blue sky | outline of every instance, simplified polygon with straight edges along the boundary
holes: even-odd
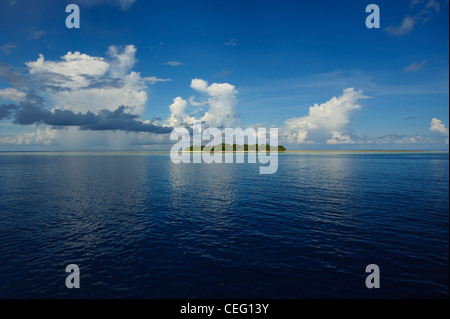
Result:
[[[279,127],[281,143],[291,149],[448,149],[449,101],[449,15],[448,0],[370,1],[185,1],[99,0],[61,1],[1,0],[0,8],[0,150],[117,149],[169,149],[168,131],[171,127],[188,125],[193,118],[204,120],[206,125],[222,127]],[[81,29],[66,29],[66,6],[70,3],[78,4],[81,12]],[[367,29],[365,6],[375,2],[380,8],[381,29]]]

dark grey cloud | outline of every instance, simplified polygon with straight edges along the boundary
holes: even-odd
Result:
[[[17,105],[12,104],[6,105],[0,105],[0,114],[4,113],[7,117],[15,108],[16,110],[13,123],[21,125],[44,124],[50,125],[56,128],[60,128],[72,126],[77,126],[82,130],[107,131],[114,131],[118,130],[128,132],[146,132],[158,134],[165,134],[171,132],[171,128],[159,126],[151,123],[145,123],[139,119],[139,115],[130,114],[125,112],[127,108],[123,106],[118,107],[116,110],[112,111],[104,109],[100,111],[98,115],[91,112],[83,113],[75,113],[69,110],[63,110],[57,109],[52,112],[45,107],[44,100],[33,91],[30,91],[27,95],[27,99]]]
[[[53,91],[57,92],[64,91],[71,91],[72,89],[68,87],[61,85],[64,84],[71,83],[72,79],[69,77],[61,74],[48,72],[44,72],[42,73],[37,73],[29,75],[31,81],[34,87],[40,91]]]
[[[6,118],[8,118],[11,113],[11,111],[17,108],[17,106],[13,104],[3,104],[1,105],[0,106],[0,120],[2,120]]]
[[[102,77],[96,77],[85,75],[84,74],[85,79],[89,81],[89,85],[85,87],[87,88],[85,89],[103,89],[114,88],[119,89],[123,87],[124,86],[124,82],[123,80],[118,78]]]
[[[46,72],[42,72],[44,73],[30,74],[30,82],[34,85],[32,86],[36,88],[40,91],[43,91],[55,93],[62,92],[70,92],[78,89],[78,87],[73,88],[66,84],[74,82],[71,77],[56,73]],[[112,78],[105,76],[96,77],[84,74],[79,74],[86,80],[87,84],[82,89],[111,89],[109,88],[119,89],[124,87],[124,80],[117,78]]]
[[[129,114],[124,112],[126,108],[124,106],[120,106],[119,108],[114,111],[104,110],[100,111],[99,115],[95,117],[94,121],[80,126],[81,130],[120,130],[130,132],[146,132],[160,134],[170,133],[172,130],[171,128],[159,126],[149,123],[145,123],[139,120],[137,115]]]
[[[12,85],[13,87],[22,89],[27,87],[28,81],[28,80],[23,77],[19,72],[15,71],[13,67],[4,63],[0,62],[0,79],[1,79],[8,83]]]

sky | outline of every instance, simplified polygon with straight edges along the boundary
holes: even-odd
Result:
[[[167,150],[171,148],[170,133],[175,127],[190,127],[195,119],[201,120],[205,127],[230,128],[279,128],[279,143],[290,149],[382,149],[449,150],[449,4],[447,0],[299,1],[260,1],[94,0],[0,0],[0,151],[83,150]],[[366,5],[376,3],[380,12],[380,28],[366,28]],[[66,28],[66,7],[76,3],[80,10],[80,28]]]

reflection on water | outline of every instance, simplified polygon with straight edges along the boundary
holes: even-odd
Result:
[[[137,297],[160,298],[261,298],[440,297],[448,295],[448,154],[280,154],[278,172],[273,175],[259,175],[259,164],[173,164],[168,154],[126,154],[83,154],[63,156],[10,155],[0,157],[0,209],[2,220],[0,227],[0,271],[1,297]],[[365,265],[377,263],[382,271],[382,289],[375,292],[365,288]],[[81,290],[65,289],[65,267],[71,263],[79,264],[81,271]]]
[[[232,204],[236,196],[235,180],[236,182],[236,173],[239,168],[235,165],[225,164],[208,164],[204,163],[192,164],[175,164],[171,163],[169,171],[170,193],[172,204],[175,209],[182,207],[188,202],[201,202],[206,201],[210,203],[211,207],[217,210],[221,210],[221,207],[227,207]]]

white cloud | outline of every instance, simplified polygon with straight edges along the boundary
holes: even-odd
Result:
[[[171,114],[168,120],[167,121],[167,125],[171,127],[179,127],[185,124],[192,124],[194,119],[186,114],[186,109],[188,105],[188,102],[180,97],[178,97],[173,100],[173,105],[172,103],[169,107]]]
[[[194,96],[191,96],[189,99],[189,104],[193,106],[203,107],[204,106],[207,104],[207,101],[204,100],[196,101]]]
[[[169,61],[165,63],[168,65],[173,66],[177,66],[182,65],[182,62],[176,61]]]
[[[432,131],[437,133],[441,136],[445,138],[446,138],[445,143],[448,144],[449,144],[449,132],[448,128],[445,127],[444,123],[442,123],[442,121],[436,118],[433,118],[430,124],[430,131]]]
[[[425,59],[424,61],[411,63],[411,64],[404,68],[404,71],[405,73],[416,72],[420,70],[426,65],[427,61]]]
[[[194,89],[195,90],[203,92],[207,92],[208,84],[206,81],[199,79],[193,79],[192,78],[190,87]]]
[[[90,111],[96,113],[102,109],[115,110],[121,105],[128,106],[127,112],[141,115],[147,102],[147,84],[152,84],[163,81],[168,81],[168,79],[160,79],[154,76],[150,77],[142,77],[140,73],[131,71],[136,61],[135,55],[137,51],[134,45],[129,45],[122,48],[115,46],[109,47],[107,53],[108,59],[92,56],[78,52],[69,52],[58,61],[47,61],[41,53],[38,60],[26,63],[31,77],[38,86],[45,92],[55,108],[68,109],[77,113]]]
[[[309,108],[309,114],[305,116],[292,118],[285,121],[285,126],[281,128],[281,135],[284,140],[289,143],[308,143],[315,142],[326,139],[329,144],[334,144],[352,141],[350,137],[343,134],[343,130],[350,120],[351,113],[362,108],[362,106],[357,104],[359,100],[367,98],[361,91],[355,91],[354,88],[348,88],[343,91],[343,95],[338,97],[334,97],[328,101],[320,105],[316,104]]]
[[[141,79],[143,80],[147,83],[154,84],[160,82],[167,82],[172,80],[170,79],[161,79],[154,76],[150,76],[152,77],[145,77]],[[140,76],[140,73],[136,73],[139,74]],[[134,71],[133,73],[135,73]]]
[[[35,132],[31,132],[17,135],[12,137],[10,136],[0,137],[0,144],[5,145],[43,145],[47,146],[55,144],[55,136],[56,130],[47,127],[44,129],[37,128]]]
[[[210,127],[233,127],[236,123],[238,115],[236,111],[237,100],[236,97],[237,91],[234,86],[228,83],[213,83],[210,85],[205,81],[201,79],[193,79],[191,82],[191,88],[208,96],[207,105],[208,105],[208,109],[201,119],[201,120],[206,122]]]
[[[332,136],[328,141],[327,139],[327,144],[335,144],[333,145],[340,144],[354,144],[358,142],[352,140],[352,138],[348,135],[337,132],[333,131],[335,132],[332,132]]]
[[[215,127],[219,128],[230,127],[236,127],[238,115],[236,109],[237,101],[236,97],[237,91],[234,86],[228,83],[214,83],[210,84],[206,81],[201,79],[192,79],[190,87],[196,91],[207,96],[198,100],[193,96],[189,97],[189,102],[179,97],[175,98],[169,108],[171,112],[170,116],[166,121],[166,126],[177,127],[184,125],[191,125],[196,117],[205,123],[207,127]],[[196,108],[192,110],[190,115],[187,111],[188,106],[192,106]]]
[[[102,88],[82,89],[71,91],[62,91],[51,94],[50,98],[53,102],[56,108],[72,110],[77,113],[80,112],[84,113],[90,111],[97,114],[101,109],[106,109],[112,111],[123,105],[129,107],[126,112],[141,115],[144,110],[145,105],[147,101],[147,93],[144,91],[145,85],[140,77],[139,73],[133,72],[125,77],[123,85],[118,88],[111,87],[107,88]]]
[[[416,22],[416,18],[414,17],[406,16],[403,21],[401,25],[399,26],[393,27],[395,26],[389,26],[385,28],[385,29],[388,33],[392,35],[399,36],[406,34],[410,32],[414,29],[414,25]]]
[[[224,43],[224,45],[231,46],[236,46],[237,44],[237,43],[236,39],[232,39],[234,38],[231,39],[228,41]]]
[[[449,131],[442,122],[442,121],[436,118],[433,118],[430,125],[430,130],[436,132],[440,133],[444,135],[449,135]]]
[[[13,88],[7,88],[5,89],[0,89],[0,99],[6,100],[10,100],[15,102],[19,102],[25,99],[26,93],[23,92],[15,89]]]
[[[133,45],[127,45],[120,53],[120,48],[116,46],[111,46],[108,48],[107,55],[112,59],[110,63],[110,67],[109,71],[112,77],[117,78],[123,78],[132,68],[135,64],[136,60],[135,56],[137,51],[136,47]]]
[[[27,66],[31,75],[48,75],[44,80],[53,81],[50,83],[46,83],[57,87],[64,88],[77,89],[88,86],[92,77],[99,77],[105,75],[105,74],[111,66],[102,57],[94,57],[78,52],[69,52],[60,58],[64,61],[52,62],[54,61],[46,61],[43,54],[39,54],[39,58],[35,61],[25,63]],[[38,77],[41,79],[44,77]]]
[[[417,136],[410,137],[396,134],[389,134],[384,136],[372,137],[365,137],[358,139],[358,144],[386,145],[393,144],[399,145],[418,144],[436,144],[435,141],[417,135]]]
[[[78,113],[90,112],[97,114],[103,109],[115,111],[122,105],[127,106],[126,112],[141,115],[147,102],[147,85],[159,82],[169,81],[169,79],[161,79],[155,76],[143,77],[140,73],[132,71],[136,61],[136,48],[132,45],[123,47],[111,46],[106,53],[106,57],[92,56],[78,52],[69,52],[58,60],[46,60],[41,53],[37,60],[26,63],[31,82],[39,95],[45,96],[49,109],[63,109]],[[17,145],[57,145],[62,148],[69,149],[90,149],[94,148],[119,149],[125,149],[131,146],[141,147],[150,144],[170,143],[168,134],[157,134],[145,132],[97,131],[85,131],[75,127],[68,127],[64,129],[53,129],[45,126],[39,128],[35,131],[22,133],[15,136],[1,136],[0,144]],[[25,97],[25,93],[12,88],[0,89],[0,98],[18,102]],[[143,124],[160,124],[142,120]]]

